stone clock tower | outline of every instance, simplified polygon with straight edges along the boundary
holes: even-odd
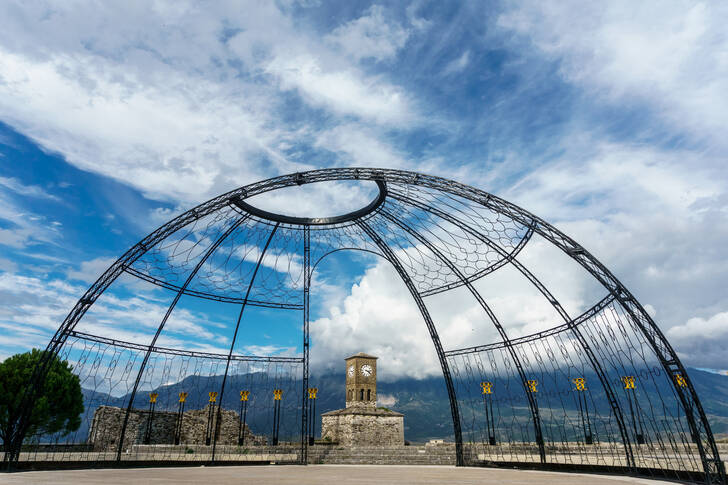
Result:
[[[377,357],[362,353],[358,353],[345,359],[346,367],[346,408],[353,406],[362,406],[375,408],[377,399],[376,394],[376,365]]]
[[[377,370],[377,357],[361,353],[345,358],[345,408],[328,412],[322,414],[322,438],[345,447],[393,447],[404,446],[404,437],[403,414],[381,407],[377,407],[377,390],[376,386]]]

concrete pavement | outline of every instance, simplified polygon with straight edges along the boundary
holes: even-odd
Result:
[[[653,485],[675,483],[671,482],[620,476],[536,471],[442,466],[356,465],[281,465],[277,466],[242,466],[115,469],[45,471],[20,472],[9,474],[0,474],[0,484],[84,485],[89,484],[117,485],[146,484],[208,484],[220,485],[241,483],[287,485],[321,484],[325,485],[344,484],[349,485],[418,484],[451,484],[468,485],[472,484],[517,485],[549,484],[570,485],[615,485],[638,484]]]

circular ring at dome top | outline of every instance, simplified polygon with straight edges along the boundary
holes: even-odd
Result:
[[[316,218],[290,216],[263,210],[252,205],[239,198],[235,199],[234,202],[238,207],[260,218],[282,223],[286,223],[300,225],[328,225],[342,223],[352,221],[362,217],[376,210],[385,200],[387,193],[386,183],[381,180],[375,180],[379,191],[377,197],[366,206],[360,209],[344,214],[336,216]]]

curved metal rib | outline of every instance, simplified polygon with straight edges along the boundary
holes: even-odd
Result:
[[[407,287],[416,303],[424,319],[437,353],[446,384],[452,414],[456,446],[456,464],[460,466],[464,465],[463,449],[458,404],[448,364],[435,325],[423,300],[406,271],[392,250],[370,226],[363,220],[356,223],[364,230],[384,254],[386,259],[393,265]]]
[[[604,390],[617,423],[625,449],[626,458],[628,467],[635,468],[636,465],[629,436],[621,408],[618,404],[615,392],[603,368],[585,336],[571,318],[560,303],[539,279],[513,256],[509,261],[519,272],[531,282],[559,314],[564,321],[566,326],[570,329],[587,355],[590,364],[596,373]],[[491,241],[489,237],[471,226],[428,204],[422,203],[398,192],[391,197],[423,210],[451,223],[478,239],[497,252],[503,259],[510,255],[497,244]]]
[[[88,341],[106,344],[111,346],[143,351],[149,348],[147,345],[124,341],[98,336],[76,331],[71,331],[68,336]],[[165,347],[153,346],[152,351],[156,353],[205,359],[222,359],[227,358],[227,354],[218,354],[209,352],[191,351],[187,351]],[[286,357],[243,355],[238,354],[232,356],[232,360],[254,362],[300,363],[303,359],[296,357]]]
[[[140,382],[147,363],[158,338],[173,310],[187,287],[194,278],[201,267],[227,237],[249,217],[241,217],[233,224],[211,245],[191,272],[180,290],[176,295],[163,318],[151,342],[139,369],[129,401],[121,431],[117,453],[117,461],[121,461],[121,456],[125,434],[128,423],[129,417],[138,388]]]
[[[507,334],[492,310],[479,293],[456,266],[435,247],[431,242],[409,226],[392,215],[384,208],[380,214],[412,236],[425,246],[449,268],[463,283],[479,303],[499,333],[517,369],[531,411],[536,441],[538,446],[541,463],[546,463],[546,455],[538,407],[532,394],[529,390],[525,373],[519,357],[512,345]]]
[[[511,343],[515,345],[520,345],[537,340],[569,330],[571,326],[578,326],[603,310],[615,300],[614,296],[609,294],[593,306],[571,321],[570,324],[563,324],[544,331],[535,333],[512,339]],[[491,351],[499,349],[505,346],[503,342],[497,342],[488,344],[448,350],[444,353],[448,357]]]
[[[369,168],[337,168],[296,173],[265,180],[236,189],[210,200],[180,215],[157,229],[131,248],[118,260],[91,286],[66,317],[47,346],[43,359],[34,370],[23,397],[23,413],[19,419],[19,431],[10,443],[12,460],[17,460],[24,431],[28,427],[32,401],[39,384],[45,377],[49,362],[64,345],[69,334],[95,301],[116,279],[127,265],[132,264],[150,248],[182,227],[227,205],[233,206],[235,197],[243,198],[284,187],[329,180],[382,180],[388,183],[415,185],[445,192],[471,201],[526,225],[533,224],[534,231],[562,250],[595,277],[620,303],[656,355],[685,414],[691,433],[695,436],[706,479],[713,483],[725,481],[725,471],[708,421],[691,380],[675,351],[652,319],[636,299],[608,269],[576,242],[543,220],[515,205],[481,190],[447,179],[407,171]],[[679,376],[684,385],[677,385]]]
[[[243,210],[260,218],[276,222],[306,226],[313,225],[330,225],[353,221],[367,215],[375,210],[386,200],[387,190],[386,184],[381,180],[375,180],[379,191],[377,197],[366,206],[353,212],[337,216],[320,218],[296,217],[266,211],[258,208],[247,203],[239,197],[231,199],[232,203],[236,205]]]
[[[225,371],[220,390],[215,429],[213,436],[213,441],[211,457],[211,461],[214,462],[216,447],[216,443],[221,420],[221,411],[226,381],[233,352],[242,317],[251,291],[262,261],[273,238],[278,228],[280,223],[276,223],[271,232],[259,257],[256,265],[251,277],[239,314],[231,343],[230,350],[227,358]]]

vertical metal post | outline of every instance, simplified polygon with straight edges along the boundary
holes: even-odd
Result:
[[[250,391],[243,390],[240,391],[241,401],[241,407],[239,417],[239,428],[238,445],[243,447],[245,440],[245,432],[248,400]]]
[[[158,397],[158,393],[150,393],[150,402],[149,413],[146,430],[144,435],[143,444],[150,444],[151,438],[152,427],[155,409],[157,397]]]
[[[488,442],[490,446],[494,446],[496,444],[495,433],[495,423],[493,414],[492,391],[492,382],[481,382],[482,394],[483,395],[486,420],[486,425],[488,436]]]
[[[307,439],[308,433],[307,428],[309,423],[306,394],[309,384],[310,322],[310,288],[311,278],[310,245],[310,229],[307,225],[303,227],[304,244],[303,251],[303,351],[302,402],[301,441],[301,456],[300,461],[303,465],[308,464],[308,450],[309,440]]]
[[[582,426],[582,430],[584,435],[585,444],[589,445],[593,444],[593,438],[591,430],[591,425],[589,415],[588,402],[585,394],[586,388],[586,380],[582,377],[571,379],[575,386],[574,390],[577,396],[579,408],[579,413]]]
[[[623,376],[622,380],[624,384],[624,388],[629,404],[633,428],[635,435],[635,440],[638,445],[645,444],[644,430],[643,429],[641,416],[638,415],[639,409],[635,392],[636,391],[635,378],[634,376]]]
[[[185,403],[188,393],[186,392],[181,392],[177,395],[179,396],[179,402],[177,416],[175,426],[175,433],[174,444],[179,445],[181,441],[182,428],[184,412]]]
[[[215,415],[214,413],[216,401],[218,396],[218,392],[209,392],[208,415],[205,445],[210,446],[214,432],[215,425],[214,421]]]
[[[307,388],[308,396],[309,418],[309,426],[308,445],[310,446],[314,445],[315,439],[315,417],[316,419],[315,408],[318,389],[316,388]]]
[[[277,446],[279,441],[280,416],[281,414],[281,405],[283,390],[281,389],[275,389],[273,393],[274,393],[274,406],[273,425],[272,446]]]

